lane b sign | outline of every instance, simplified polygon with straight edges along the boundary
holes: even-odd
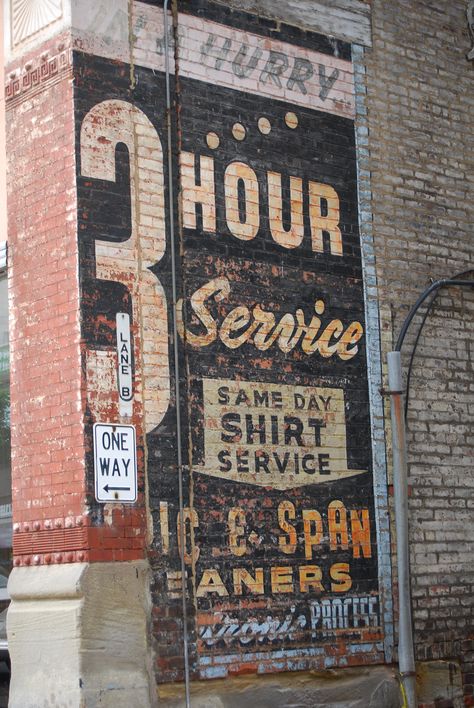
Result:
[[[131,503],[137,500],[136,446],[135,427],[130,425],[118,425],[95,423],[94,428],[94,457],[95,491],[96,500],[100,502]]]

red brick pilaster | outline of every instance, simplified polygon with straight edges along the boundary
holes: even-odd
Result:
[[[69,33],[44,43],[33,54],[6,68],[7,150],[8,154],[9,279],[11,306],[11,403],[13,514],[14,527],[13,544],[15,565],[38,565],[71,562],[133,560],[144,558],[145,516],[142,506],[105,510],[104,523],[93,522],[88,512],[87,495],[92,493],[87,481],[84,418],[86,403],[83,350],[81,342],[74,106],[72,54]]]

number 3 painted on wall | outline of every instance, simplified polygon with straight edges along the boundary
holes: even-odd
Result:
[[[96,240],[96,278],[123,283],[131,292],[134,332],[135,383],[133,401],[133,417],[143,417],[143,432],[150,432],[161,422],[169,405],[170,387],[167,303],[163,287],[149,268],[163,257],[166,247],[166,235],[163,157],[161,141],[154,126],[142,111],[128,102],[117,100],[106,100],[94,106],[85,117],[81,127],[80,142],[82,176],[114,182],[116,178],[115,151],[118,143],[124,143],[129,150],[130,162],[131,206],[132,227],[130,238],[119,244],[101,240]],[[110,407],[111,391],[117,391],[117,361],[115,352],[88,351],[87,384],[89,403],[96,420],[103,419],[106,408]],[[126,404],[119,411],[122,415],[129,412]]]

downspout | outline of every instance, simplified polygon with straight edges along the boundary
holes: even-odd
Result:
[[[388,367],[388,391],[391,401],[392,446],[393,452],[393,473],[397,556],[399,607],[399,639],[398,648],[399,666],[405,705],[409,708],[416,708],[416,681],[411,604],[409,557],[407,459],[406,422],[403,404],[403,385],[401,361],[401,349],[409,326],[419,308],[430,294],[446,286],[474,287],[474,280],[462,280],[454,278],[440,280],[433,283],[422,293],[406,318],[400,332],[394,351],[388,353],[387,361]],[[467,271],[463,276],[472,271]]]
[[[164,0],[164,41],[166,93],[167,143],[169,201],[170,225],[172,292],[174,367],[176,415],[177,457],[180,531],[180,553],[182,604],[184,672],[186,708],[190,708],[190,679],[187,598],[187,582],[185,558],[185,527],[183,493],[182,428],[180,406],[180,383],[179,378],[178,333],[176,312],[177,300],[177,280],[175,250],[176,246],[176,241],[174,215],[174,198],[173,175],[172,146],[171,111],[170,76],[169,49],[168,0]]]
[[[407,449],[405,421],[403,403],[403,387],[400,351],[388,352],[388,390],[391,400],[392,446],[397,557],[399,607],[398,628],[398,657],[401,682],[404,692],[404,703],[410,708],[416,708],[416,681],[412,626],[410,584],[409,561],[408,521]]]

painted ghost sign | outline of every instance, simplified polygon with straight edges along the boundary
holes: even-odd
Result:
[[[81,256],[90,423],[133,420],[140,450],[138,475],[153,518],[152,567],[156,643],[161,680],[181,677],[180,644],[182,637],[180,551],[184,553],[190,622],[190,651],[194,669],[202,678],[223,675],[232,661],[265,671],[381,660],[382,654],[366,355],[366,328],[358,222],[352,67],[348,45],[282,28],[277,40],[267,25],[237,14],[236,26],[210,3],[198,16],[180,14],[178,26],[180,84],[178,133],[173,138],[175,191],[180,197],[173,203],[167,185],[162,12],[156,6],[136,4],[133,82],[125,58],[89,39],[89,47],[102,57],[76,53]],[[172,364],[169,210],[176,209],[179,247],[177,322],[179,337],[179,372]],[[184,529],[180,528],[176,447],[180,443],[184,461]],[[121,375],[116,324],[118,314],[126,319],[127,369]],[[171,382],[177,374],[181,381],[181,401],[174,401]],[[176,404],[185,425],[181,441],[176,437]]]
[[[204,446],[205,456],[203,472],[221,478],[280,489],[328,482],[360,474],[365,470],[347,470],[347,441],[343,390],[283,384],[267,384],[230,380],[203,379],[204,423]]]

